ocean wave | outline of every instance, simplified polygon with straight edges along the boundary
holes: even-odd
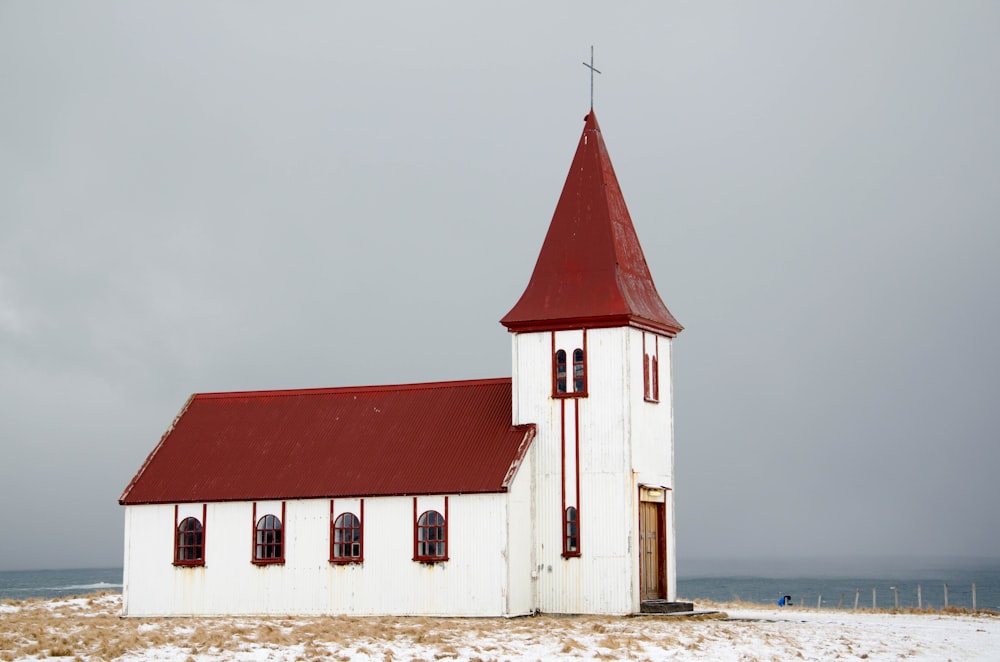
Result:
[[[44,586],[22,587],[12,587],[2,589],[10,592],[25,591],[34,591],[32,592],[47,591],[92,590],[106,589],[123,588],[123,583],[95,582],[97,583],[68,585],[60,586]]]
[[[122,588],[124,584],[120,583],[97,582],[95,583],[87,584],[71,585],[51,588],[50,590],[90,590],[108,588]]]

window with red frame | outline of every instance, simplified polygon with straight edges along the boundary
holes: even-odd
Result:
[[[204,565],[204,531],[202,523],[195,517],[187,517],[178,525],[176,533],[175,564],[180,565]]]
[[[331,539],[331,558],[332,562],[349,563],[361,562],[363,558],[363,549],[361,521],[355,514],[348,512],[338,516],[332,524]]]
[[[647,402],[658,402],[659,396],[658,362],[657,357],[646,354],[644,357],[644,397]]]
[[[559,394],[565,394],[567,391],[567,355],[565,350],[559,350],[555,353],[554,360],[554,393]]]
[[[424,561],[440,561],[447,560],[447,533],[446,520],[438,511],[430,510],[420,514],[416,524],[416,547],[415,560]]]
[[[278,563],[284,561],[283,552],[283,536],[281,519],[273,515],[266,515],[258,520],[255,531],[255,548],[254,561],[260,563]]]
[[[579,549],[579,518],[577,508],[570,506],[565,509],[564,514],[564,534],[563,538],[564,556],[578,556],[580,552]]]
[[[653,401],[659,401],[659,390],[658,367],[658,358],[655,356],[652,357],[651,384],[651,393]]]
[[[577,393],[582,393],[586,392],[586,382],[585,359],[584,353],[582,349],[575,349],[573,353],[573,390]]]

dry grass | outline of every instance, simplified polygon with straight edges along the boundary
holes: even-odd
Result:
[[[660,617],[541,616],[512,619],[493,618],[359,617],[237,617],[119,618],[121,596],[111,593],[72,599],[4,602],[0,614],[0,660],[75,658],[81,660],[108,660],[170,648],[172,658],[198,660],[230,659],[257,646],[266,649],[268,657],[285,660],[348,660],[362,656],[392,662],[399,660],[502,660],[520,657],[530,647],[532,657],[569,659],[583,657],[602,660],[662,659],[665,652],[686,650],[701,655],[721,640],[736,642],[753,636],[773,650],[785,650],[785,659],[801,658],[794,640],[780,628],[718,620],[707,617],[664,618]],[[842,635],[830,641],[829,660],[843,655],[863,658],[870,652]],[[742,606],[734,603],[714,604],[699,602],[699,608],[725,610]],[[969,610],[953,609],[948,613],[969,614]],[[760,605],[745,605],[759,611],[769,607]]]

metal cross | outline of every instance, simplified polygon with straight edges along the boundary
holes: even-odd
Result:
[[[594,73],[600,74],[601,72],[594,67],[594,47],[591,45],[591,52],[590,63],[583,62],[583,65],[589,68],[591,73],[590,74],[591,109],[593,109],[594,99]]]

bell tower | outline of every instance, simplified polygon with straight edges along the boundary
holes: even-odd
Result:
[[[531,449],[533,478],[533,589],[536,609],[553,613],[637,613],[643,600],[675,600],[673,428],[671,369],[672,340],[683,328],[665,306],[654,285],[617,180],[593,109],[591,109],[531,278],[519,300],[501,321],[512,335],[513,424],[536,423],[538,433]]]

